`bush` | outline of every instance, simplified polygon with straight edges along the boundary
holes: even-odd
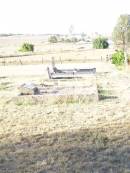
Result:
[[[71,43],[71,39],[68,38],[66,39],[65,40],[66,43]]]
[[[79,41],[76,37],[71,37],[73,38],[61,38],[61,42],[70,43],[75,43]]]
[[[34,49],[34,45],[33,44],[25,43],[24,43],[19,51],[24,52],[32,51],[33,53]]]
[[[99,37],[93,40],[93,48],[100,49],[105,49],[109,47],[109,44],[106,38],[100,37]]]
[[[58,41],[57,37],[55,36],[50,36],[48,40],[50,43],[57,43]]]
[[[72,37],[71,40],[71,42],[75,43],[79,41],[78,40],[76,37]]]
[[[60,41],[62,42],[65,42],[65,39],[63,38],[62,37]]]
[[[120,50],[121,51],[117,50],[116,53],[115,52],[112,56],[112,64],[114,64],[118,66],[121,65],[123,65],[125,60],[124,52]]]

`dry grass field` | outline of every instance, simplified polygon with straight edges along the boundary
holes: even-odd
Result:
[[[56,61],[61,63],[65,61],[66,62],[74,62],[72,61],[79,62],[86,62],[94,60],[98,61],[102,59],[102,60],[106,60],[106,55],[111,55],[114,50],[112,48],[104,50],[97,50],[93,51],[92,46],[91,44],[75,43],[76,44],[70,43],[59,43],[51,44],[47,42],[47,38],[44,36],[11,36],[7,37],[1,37],[0,40],[0,58],[0,63],[1,65],[16,64],[20,65],[23,64],[23,65],[30,64],[39,64],[43,63],[45,64],[49,62],[50,62],[52,57],[55,57]],[[34,44],[34,52],[32,53],[21,53],[18,51],[20,47],[24,42],[28,42]]]
[[[122,71],[119,71],[109,63],[103,62],[95,62],[95,60],[93,65],[98,66],[97,70],[96,79],[99,97],[99,101],[94,102],[90,101],[89,102],[82,98],[78,99],[70,98],[69,97],[62,101],[52,98],[52,96],[19,96],[17,88],[21,83],[32,82],[42,86],[45,83],[50,82],[46,75],[39,75],[39,73],[35,73],[35,68],[38,66],[33,66],[33,73],[27,74],[27,72],[19,73],[16,65],[0,66],[1,70],[0,81],[0,173],[130,173],[130,79],[129,74]],[[76,54],[79,54],[78,59],[79,60],[86,56],[87,50],[82,52],[82,57],[80,51],[76,46],[78,45],[67,45],[71,51],[67,53],[70,58],[73,52],[74,56],[73,62],[77,58]],[[104,55],[102,50],[96,52],[91,50],[97,59]],[[57,53],[54,49],[52,54],[59,56],[59,45],[56,45]],[[10,42],[6,41],[10,45],[14,38],[10,38]],[[111,50],[107,50],[107,54],[111,54]],[[5,67],[8,73],[4,73],[4,69]],[[65,59],[64,48],[62,53]],[[41,44],[42,40],[40,40],[37,45]],[[7,54],[14,54],[14,52],[12,51]],[[46,51],[46,56],[51,57]],[[18,43],[14,42],[18,46],[19,44],[19,38]],[[14,66],[16,71],[12,71]],[[32,58],[28,64],[31,64]],[[18,72],[18,76],[14,74]],[[44,68],[44,73],[46,73]]]

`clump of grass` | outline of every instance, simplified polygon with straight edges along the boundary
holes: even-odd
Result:
[[[69,96],[65,99],[65,103],[68,104],[72,104],[79,103],[79,101],[78,97],[74,96]]]
[[[5,90],[9,88],[10,82],[2,82],[4,83],[0,83],[0,90]]]
[[[113,92],[110,90],[100,89],[102,90],[98,90],[99,95],[102,95],[107,96],[112,95]]]
[[[24,97],[20,96],[22,97],[17,97],[12,100],[15,105],[20,106],[30,106],[38,104],[38,99],[33,97],[28,97],[30,96],[26,97],[23,96]]]
[[[87,104],[93,102],[95,99],[96,101],[96,96],[94,95],[90,96],[78,95],[66,95],[58,97],[54,103],[55,104],[59,104],[57,105],[61,104],[65,104],[67,105],[74,104]]]
[[[54,104],[58,105],[57,104],[59,105],[60,104],[72,104],[77,103],[77,100],[73,97],[75,96],[71,96],[67,95],[68,96],[63,95],[65,96],[59,96],[55,99]]]
[[[3,164],[4,163],[6,159],[4,158],[0,158],[0,164]]]
[[[98,85],[97,89],[98,87],[98,90],[99,100],[110,99],[116,99],[117,97],[114,93],[114,91],[110,89],[104,88],[103,87]]]
[[[107,136],[104,134],[97,132],[96,132],[91,135],[91,139],[93,144],[96,144],[97,147],[105,147],[109,140]]]
[[[34,103],[29,101],[16,101],[15,105],[16,104],[18,106],[23,106],[21,105],[25,106],[29,106],[30,104],[30,106],[35,104]]]

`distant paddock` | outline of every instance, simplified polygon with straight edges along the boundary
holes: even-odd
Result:
[[[31,64],[43,64],[50,63],[52,57],[55,57],[55,59],[58,63],[69,62],[79,62],[81,63],[93,61],[106,61],[106,57],[108,56],[109,58],[114,51],[113,49],[98,49],[100,50],[92,49],[87,50],[85,49],[81,50],[75,49],[76,50],[71,50],[67,51],[65,50],[59,51],[61,50],[53,51],[51,53],[51,51],[28,54],[20,55],[1,55],[0,61],[0,65],[11,65],[18,64],[22,65]]]

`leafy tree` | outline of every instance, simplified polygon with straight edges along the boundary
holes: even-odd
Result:
[[[79,41],[76,37],[69,37],[67,38],[61,38],[60,42],[61,40],[61,42],[70,43],[75,43]]]
[[[54,35],[55,36],[50,36],[48,40],[50,43],[57,43],[58,41],[57,37]]]
[[[123,50],[125,49],[125,45],[126,47],[127,45],[130,40],[130,15],[126,15],[128,14],[124,15],[120,15],[120,17],[118,19],[116,26],[114,28],[112,35],[113,40],[116,45],[120,44],[121,45],[123,46]]]
[[[64,40],[64,42],[69,43],[71,43],[71,39],[68,38]]]
[[[109,42],[108,44],[107,38],[101,37],[99,37],[93,40],[93,48],[100,49],[105,49],[109,47]]]
[[[23,52],[27,52],[32,51],[33,53],[34,49],[34,45],[29,43],[23,43],[23,45],[21,47],[19,51]]]
[[[79,41],[78,40],[76,37],[72,37],[71,40],[71,42],[75,43]]]

